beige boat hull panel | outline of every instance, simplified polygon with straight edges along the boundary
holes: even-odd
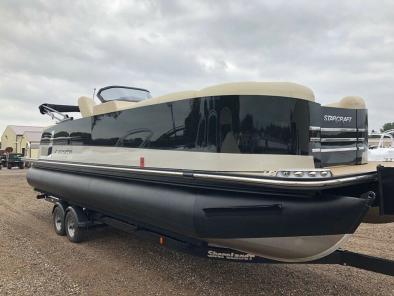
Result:
[[[213,246],[225,247],[252,254],[277,261],[288,262],[306,262],[320,259],[330,254],[339,248],[352,235],[348,234],[340,234],[336,235],[307,236],[285,237],[261,238],[220,239],[211,239],[207,241]]]

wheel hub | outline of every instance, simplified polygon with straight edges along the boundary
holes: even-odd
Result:
[[[71,236],[69,237],[73,237],[75,233],[75,225],[73,221],[70,221],[68,224],[67,229],[68,227],[68,234]]]

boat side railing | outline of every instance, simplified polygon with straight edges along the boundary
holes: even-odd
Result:
[[[384,138],[386,137],[390,138],[391,141],[390,146],[392,148],[394,148],[394,140],[393,136],[394,132],[394,129],[390,129],[392,130],[388,130],[384,132],[383,132],[381,136],[378,144],[378,148],[385,148],[384,145]]]
[[[333,188],[378,180],[376,172],[342,176],[338,177],[308,179],[304,178],[297,179],[293,178],[282,178],[270,176],[250,176],[238,175],[234,173],[229,174],[221,172],[208,172],[158,169],[116,166],[93,164],[66,162],[51,160],[28,160],[38,167],[42,167],[60,169],[61,167],[66,168],[84,169],[92,171],[97,170],[112,172],[118,172],[133,173],[143,175],[166,176],[172,177],[189,178],[206,181],[218,181],[222,182],[247,184],[260,186],[264,186],[272,188],[284,188],[305,190],[309,189],[318,190],[322,189]]]

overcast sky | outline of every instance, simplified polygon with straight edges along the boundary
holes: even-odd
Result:
[[[394,1],[192,1],[80,1],[36,1],[0,0],[0,134],[7,124],[48,125],[52,122],[38,113],[37,106],[44,102],[75,104],[79,96],[92,94],[94,88],[115,84],[143,87],[149,89],[154,96],[187,89],[199,89],[212,84],[236,81],[290,81],[303,84],[312,88],[319,103],[330,103],[348,95],[363,96],[369,109],[370,128],[380,128],[384,122],[394,121]]]

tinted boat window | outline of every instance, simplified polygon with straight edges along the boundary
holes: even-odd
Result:
[[[150,137],[154,134],[151,131],[146,129],[141,129],[143,130],[134,130],[130,131],[127,135],[119,139],[116,145],[116,146],[127,147],[140,148],[144,147],[149,144]]]
[[[286,98],[270,97],[259,97],[258,102],[256,96],[241,96],[242,103],[240,105],[239,116],[240,124],[238,132],[239,142],[239,146],[241,153],[299,154],[308,154],[309,150],[308,146],[309,136],[307,131],[309,130],[309,102],[302,100]]]
[[[63,131],[56,133],[54,136],[53,143],[59,145],[68,145],[70,137],[69,138],[69,133],[64,131]]]
[[[213,113],[209,115],[208,124],[208,128],[207,132],[208,132],[207,136],[207,140],[208,148],[210,147],[215,150],[217,149],[217,145],[218,141],[217,136],[217,118],[216,113]]]
[[[199,147],[204,147],[205,145],[206,130],[206,126],[205,119],[203,119],[199,122],[198,126],[198,130],[196,142],[196,146]]]
[[[310,110],[316,103],[298,99],[264,96],[238,96],[234,95],[191,99],[152,105],[84,118],[63,123],[57,126],[56,135],[70,135],[69,145],[114,146],[132,148],[159,149],[210,152],[233,153],[244,153],[297,154],[308,155],[310,147],[309,137],[310,115]]]

